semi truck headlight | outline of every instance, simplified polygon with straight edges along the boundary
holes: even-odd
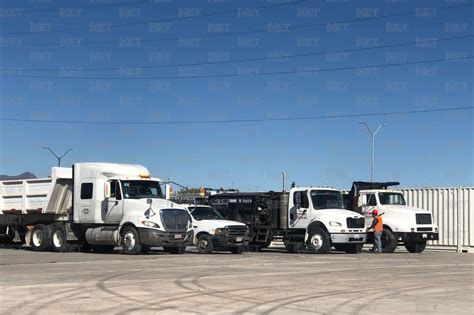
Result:
[[[329,224],[330,226],[335,227],[340,227],[343,225],[339,222],[334,221],[330,221]]]
[[[142,224],[146,226],[151,228],[155,228],[159,229],[161,227],[158,224],[150,221],[141,221]]]
[[[214,233],[216,236],[220,236],[225,235],[225,229],[221,228],[217,228]]]

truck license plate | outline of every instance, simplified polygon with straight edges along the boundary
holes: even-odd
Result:
[[[242,242],[243,238],[241,237],[236,237],[235,241],[236,239],[236,242]]]
[[[181,239],[181,234],[175,234],[175,239]]]
[[[424,238],[427,238],[427,234],[422,234],[423,239]]]

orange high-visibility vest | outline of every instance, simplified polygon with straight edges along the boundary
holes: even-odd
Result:
[[[381,217],[380,216],[376,216],[375,219],[377,220],[377,224],[375,226],[373,230],[376,232],[380,232],[383,231],[383,221]]]

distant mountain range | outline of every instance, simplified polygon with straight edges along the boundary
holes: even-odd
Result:
[[[13,180],[30,179],[35,179],[38,177],[34,174],[29,172],[25,172],[19,175],[13,176],[4,175],[0,175],[0,180]]]

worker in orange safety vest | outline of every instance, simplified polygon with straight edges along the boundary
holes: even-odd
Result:
[[[367,230],[368,231],[372,229],[373,229],[374,233],[374,245],[373,249],[372,249],[374,253],[382,253],[382,249],[381,238],[383,230],[383,222],[382,218],[378,213],[378,212],[375,208],[372,212],[372,217],[374,218],[371,225]]]

